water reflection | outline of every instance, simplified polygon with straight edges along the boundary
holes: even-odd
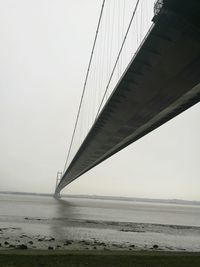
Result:
[[[70,227],[73,227],[73,221],[80,219],[76,211],[77,209],[76,205],[71,202],[67,200],[59,199],[55,199],[56,204],[55,207],[55,218],[53,218],[51,226],[51,230],[52,236],[54,236],[60,239],[65,239],[63,238],[70,239],[72,234],[71,231],[72,228]]]

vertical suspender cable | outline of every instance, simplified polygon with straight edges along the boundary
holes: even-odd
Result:
[[[120,49],[116,60],[111,74],[107,85],[102,99],[99,107],[97,113],[96,117],[95,121],[96,120],[99,114],[100,110],[105,98],[107,92],[112,78],[114,73],[122,51],[125,42],[129,31],[134,17],[140,0],[137,0],[136,5],[135,7],[130,21],[125,35]]]
[[[106,0],[103,0],[100,13],[97,27],[94,40],[92,49],[91,53],[87,70],[85,79],[83,88],[81,97],[80,102],[76,119],[75,123],[71,140],[68,152],[66,161],[64,167],[63,174],[64,174],[69,158],[69,157],[71,150],[74,138],[75,132],[77,127],[78,119],[80,114],[81,106],[82,104],[85,91],[87,82],[90,69],[92,60],[95,47],[99,30],[102,17],[105,1]]]

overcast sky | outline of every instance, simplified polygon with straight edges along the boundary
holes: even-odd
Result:
[[[55,188],[56,172],[63,169],[72,132],[95,31],[101,3],[103,1],[85,0],[55,0],[0,0],[0,122],[1,126],[0,137],[0,190],[6,190],[36,192],[53,192]],[[199,138],[200,134],[200,104],[193,107],[128,147],[81,177],[64,189],[63,193],[79,194],[114,195],[140,197],[163,198],[177,198],[193,200],[200,200],[200,170],[199,166],[200,150]]]

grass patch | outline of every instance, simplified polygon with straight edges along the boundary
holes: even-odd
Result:
[[[0,267],[58,267],[80,267],[84,266],[93,267],[110,267],[114,266],[119,267],[183,267],[196,267],[200,266],[200,253],[175,253],[153,252],[155,253],[147,252],[105,252],[101,251],[93,252],[88,251],[87,253],[83,252],[63,252],[57,251],[49,252],[25,251],[27,252],[15,251],[4,252],[0,251]]]

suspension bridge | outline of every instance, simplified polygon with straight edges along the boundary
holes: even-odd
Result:
[[[90,58],[77,115],[64,169],[62,174],[56,185],[55,196],[59,196],[61,190],[68,184],[106,159],[192,106],[200,101],[200,3],[196,0],[185,1],[179,0],[159,0],[155,2],[147,0],[127,1],[107,1],[103,0],[102,4]]]

